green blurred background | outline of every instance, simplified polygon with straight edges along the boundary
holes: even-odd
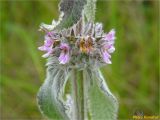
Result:
[[[116,50],[112,58],[112,65],[109,65],[102,68],[104,75],[111,90],[119,100],[119,119],[130,119],[135,114],[139,114],[143,112],[146,115],[159,115],[159,109],[159,60],[158,47],[159,43],[158,39],[159,35],[158,31],[159,17],[158,10],[159,12],[158,0],[152,0],[148,1],[140,0],[99,0],[97,4],[96,21],[103,23],[105,31],[109,31],[110,29],[115,28],[117,32],[116,46]],[[45,78],[45,59],[41,58],[42,53],[37,50],[37,47],[43,44],[43,34],[38,31],[40,23],[43,22],[50,24],[53,18],[58,19],[59,12],[58,11],[58,0],[13,0],[5,1],[6,0],[0,2],[0,40],[1,44],[0,51],[1,51],[0,58],[1,65],[0,94],[0,119],[5,120],[21,120],[32,119],[34,120],[43,119],[38,109],[36,101],[36,95]]]

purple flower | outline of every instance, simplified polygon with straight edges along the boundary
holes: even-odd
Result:
[[[50,36],[54,36],[55,32],[54,34],[54,31],[51,31],[47,33],[47,36],[52,37]]]
[[[102,55],[104,62],[109,63],[107,64],[111,64],[110,58],[111,58],[110,52],[111,53],[113,53],[115,50],[114,43],[115,37],[116,39],[115,35],[115,31],[113,28],[109,33],[105,35],[104,39],[104,41],[105,39],[104,44],[101,49],[102,53]]]
[[[103,48],[102,52],[102,56],[105,63],[110,64],[111,64],[110,58],[111,58],[110,54],[105,50]]]
[[[44,58],[47,58],[48,57],[53,53],[53,49],[52,49],[48,51],[46,51],[48,52],[41,56]]]
[[[46,54],[42,55],[42,57],[47,58],[45,57],[49,57],[50,53],[51,55],[53,51],[52,46],[50,47],[48,47],[44,45],[37,48],[42,51],[46,51]]]
[[[114,41],[116,37],[115,36],[115,30],[113,28],[109,33],[104,36],[104,40],[106,40],[108,42],[113,42]]]
[[[101,50],[102,51],[102,55],[104,62],[109,63],[107,64],[111,64],[111,60],[110,62],[111,55],[108,53],[113,53],[115,50],[115,46],[114,48],[113,44],[107,44],[103,46]]]
[[[47,34],[45,37],[44,45],[37,48],[40,49],[38,50],[44,51],[47,53],[42,56],[42,57],[46,58],[47,56],[48,58],[51,53],[52,55],[53,49],[52,49],[54,42],[51,37]]]
[[[113,44],[108,44],[110,43],[106,44],[103,46],[103,50],[104,48],[107,52],[108,50],[108,53],[113,53],[115,50],[115,48]]]
[[[41,57],[47,57],[51,56],[51,55],[55,57],[58,63],[63,65],[66,64],[71,63],[71,65],[74,65],[80,67],[86,64],[86,63],[93,64],[100,66],[104,64],[104,63],[109,64],[111,64],[111,55],[115,50],[114,43],[116,38],[115,33],[116,33],[114,29],[111,29],[108,33],[104,33],[103,29],[103,25],[100,23],[96,23],[96,24],[89,22],[82,26],[82,20],[70,28],[59,31],[53,30],[48,29],[44,27],[40,28],[46,32],[44,43],[44,45],[38,48],[40,50],[45,52],[45,54]],[[95,64],[98,62],[100,64]],[[81,63],[83,64],[78,64]]]
[[[69,45],[65,43],[61,43],[60,47],[61,51],[61,53],[58,60],[60,61],[60,64],[64,64],[68,63],[70,58],[69,55],[69,49],[70,49]]]
[[[46,35],[45,38],[44,45],[48,47],[52,46],[53,42],[53,41],[50,37]]]

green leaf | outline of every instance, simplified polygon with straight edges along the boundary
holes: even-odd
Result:
[[[92,74],[92,84],[89,90],[89,110],[91,115],[91,119],[94,120],[113,120],[117,119],[118,103],[116,99],[110,91],[106,84],[104,79],[100,71],[101,70],[91,70]]]
[[[59,7],[61,14],[59,19],[59,23],[60,22],[56,28],[59,29],[68,28],[75,24],[79,21],[82,16],[82,12],[84,8],[85,3],[86,5],[86,0],[62,0],[59,6]]]
[[[96,5],[96,1],[98,0],[87,0],[87,4],[85,5],[84,10],[83,12],[85,17],[86,17],[88,22],[93,22],[95,19]]]
[[[54,65],[49,65],[47,71],[47,77],[44,83],[40,89],[38,94],[37,97],[38,102],[39,106],[40,109],[43,114],[49,118],[55,120],[68,120],[70,116],[67,110],[68,106],[66,105],[66,101],[63,99],[64,91],[65,86],[68,78],[69,74],[67,70],[63,68],[60,68],[57,64],[57,66],[52,63]],[[52,59],[54,62],[54,58],[49,58]]]

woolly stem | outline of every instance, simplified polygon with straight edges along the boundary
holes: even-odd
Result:
[[[85,98],[84,94],[85,96],[84,91],[84,83],[83,70],[81,70],[73,69],[72,74],[72,94],[74,103],[73,116],[73,120],[84,120],[84,116],[86,116],[86,112],[85,114],[86,110],[83,108],[86,108],[84,102],[85,104],[85,99],[83,98]]]
[[[88,76],[87,70],[83,70],[83,89],[84,103],[84,120],[88,120],[89,119],[89,115],[91,115],[87,112],[90,112],[88,110],[88,106],[87,102],[88,98],[87,99],[88,95],[88,91],[89,87],[88,85],[90,84],[90,79],[88,79],[88,78],[87,74]]]

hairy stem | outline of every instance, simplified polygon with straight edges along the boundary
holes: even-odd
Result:
[[[73,69],[72,74],[72,81],[71,79],[72,83],[72,94],[74,101],[73,117],[73,120],[84,120],[84,115],[85,113],[83,112],[87,112],[83,109],[85,108],[84,95],[84,85],[83,81],[84,83],[83,71],[81,70]]]
[[[83,70],[83,90],[84,104],[84,120],[88,120],[89,118],[88,114],[89,115],[88,111],[88,107],[86,106],[88,106],[87,102],[88,98],[87,99],[88,95],[88,92],[89,86],[88,86],[90,81],[89,80],[88,78],[87,80],[87,76],[88,74],[86,70]]]

